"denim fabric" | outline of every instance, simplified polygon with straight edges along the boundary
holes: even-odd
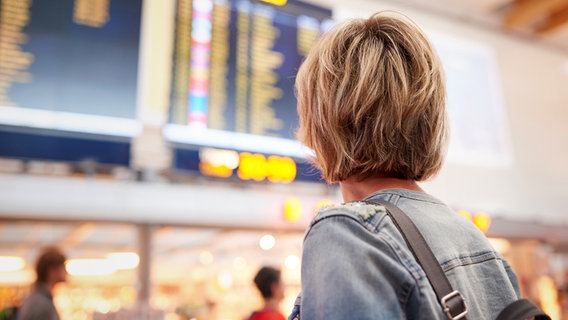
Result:
[[[320,211],[313,221],[305,236],[302,260],[302,291],[289,318],[305,320],[320,319],[324,320],[343,319],[446,319],[433,290],[421,267],[414,258],[401,235],[385,212],[383,207],[357,202],[326,208]],[[495,319],[503,307],[521,297],[516,277],[506,261],[495,251],[482,233],[469,221],[458,215],[440,201],[428,194],[400,189],[388,189],[373,194],[366,199],[381,199],[394,203],[407,214],[418,227],[440,263],[453,288],[463,295],[469,310],[467,318],[471,320]]]

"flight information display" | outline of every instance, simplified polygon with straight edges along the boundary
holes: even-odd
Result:
[[[294,91],[295,76],[304,57],[322,32],[331,25],[332,10],[301,2],[290,0],[283,6],[275,6],[256,1],[238,0],[177,0],[176,39],[174,50],[174,64],[170,116],[171,123],[197,128],[205,128],[213,132],[224,131],[251,135],[291,139],[297,124],[296,101]]]
[[[0,107],[20,108],[134,119],[136,114],[137,78],[142,0],[58,0],[54,1],[10,0],[1,0],[0,5]]]

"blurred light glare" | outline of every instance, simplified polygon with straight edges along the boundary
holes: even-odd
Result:
[[[20,286],[23,284],[30,284],[34,282],[36,275],[34,271],[30,269],[24,269],[20,270],[7,272],[0,272],[0,285],[11,285]]]
[[[286,268],[290,269],[294,269],[298,268],[299,264],[300,264],[300,260],[298,256],[294,254],[289,254],[285,259],[285,264]]]
[[[209,0],[198,0],[194,2],[193,5],[194,10],[198,11],[211,12],[213,9],[213,1]]]
[[[302,204],[300,200],[294,197],[290,198],[288,198],[284,203],[284,216],[287,221],[291,222],[295,222],[301,219],[302,215]]]
[[[473,221],[473,217],[470,212],[469,212],[465,210],[458,210],[457,213],[458,214],[468,220]]]
[[[501,254],[506,254],[510,248],[511,245],[509,241],[505,239],[499,238],[488,238],[489,241],[495,250]]]
[[[491,224],[491,217],[487,213],[481,212],[477,212],[479,213],[476,213],[473,219],[474,224],[483,232],[486,233],[489,228]]]
[[[273,248],[275,244],[276,240],[275,239],[272,235],[268,234],[266,235],[265,235],[260,239],[259,244],[260,248],[264,250],[269,250]]]
[[[271,4],[277,6],[285,6],[287,2],[287,0],[260,0],[263,2]]]
[[[537,281],[538,294],[540,303],[544,312],[549,315],[551,319],[561,319],[561,312],[560,308],[558,304],[558,291],[556,287],[554,279],[549,276],[541,276]]]
[[[323,199],[319,201],[314,208],[314,213],[316,214],[322,209],[328,207],[335,205],[334,204],[331,200],[327,199]]]
[[[217,279],[219,287],[220,287],[223,289],[227,289],[231,288],[233,284],[233,280],[232,276],[229,272],[225,271],[221,272],[220,272]]]
[[[214,257],[212,253],[208,251],[203,251],[200,255],[199,259],[201,263],[205,265],[209,265],[213,263]]]
[[[126,270],[135,269],[139,264],[140,260],[138,254],[131,252],[118,252],[107,255],[107,258],[115,269],[120,270]]]
[[[0,256],[0,272],[10,272],[22,270],[25,266],[25,262],[23,258],[14,256]]]
[[[78,320],[87,320],[88,318],[88,316],[86,312],[84,311],[78,311],[80,312],[76,312],[72,315],[73,319]]]
[[[201,161],[208,163],[215,166],[224,166],[230,169],[236,169],[239,164],[239,154],[235,151],[210,148],[202,148],[199,153]]]
[[[201,282],[205,281],[208,277],[209,273],[209,269],[203,266],[198,266],[194,268],[193,267],[189,274],[191,280],[195,282]]]
[[[247,266],[245,265],[247,264],[246,259],[240,256],[238,257],[237,257],[233,260],[233,264],[236,269],[242,269]]]
[[[110,311],[111,307],[111,306],[109,302],[102,300],[100,300],[95,302],[95,310],[101,313],[106,314]]]
[[[110,261],[106,259],[69,259],[66,264],[66,269],[69,274],[75,276],[85,276],[108,275],[113,274],[116,270]]]

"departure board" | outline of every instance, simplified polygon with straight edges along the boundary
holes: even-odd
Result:
[[[51,111],[134,119],[136,112],[137,77],[142,0],[0,0],[0,107],[39,109]]]
[[[304,57],[320,35],[331,23],[332,12],[328,9],[297,1],[290,0],[283,6],[275,6],[256,1],[238,0],[177,0],[176,41],[174,48],[174,63],[170,118],[172,123],[198,128],[288,139],[292,138],[297,124],[296,101],[294,91],[295,76]]]

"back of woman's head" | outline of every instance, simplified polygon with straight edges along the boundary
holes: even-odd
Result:
[[[296,81],[300,126],[297,133],[299,140],[315,152],[315,162],[328,182],[342,181],[352,177],[362,179],[379,175],[421,181],[434,176],[440,169],[444,159],[447,131],[445,104],[445,87],[441,65],[435,52],[419,27],[406,17],[378,13],[367,19],[352,20],[335,27],[323,35],[307,56],[298,73]]]

